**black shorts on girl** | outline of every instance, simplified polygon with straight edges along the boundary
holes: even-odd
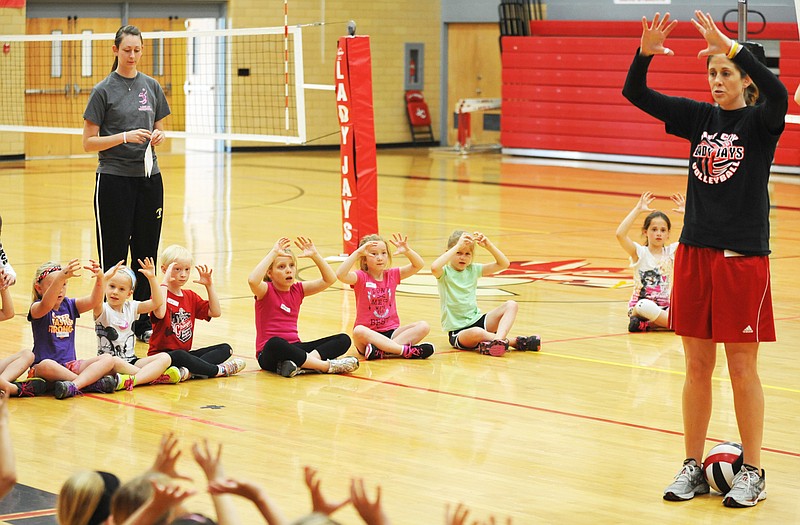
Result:
[[[455,330],[448,332],[448,336],[450,344],[454,348],[462,350],[472,350],[478,347],[477,346],[466,348],[461,345],[458,340],[458,334],[462,331],[475,327],[478,327],[486,330],[486,314],[483,314],[477,321],[471,325]]]

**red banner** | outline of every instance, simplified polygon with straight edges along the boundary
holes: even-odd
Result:
[[[25,0],[0,0],[0,8],[20,8],[25,7]]]
[[[343,249],[345,254],[350,254],[356,249],[362,236],[378,232],[377,203],[377,169],[373,106],[370,44],[368,36],[341,37],[338,41],[335,87],[338,119],[340,126],[340,153]]]

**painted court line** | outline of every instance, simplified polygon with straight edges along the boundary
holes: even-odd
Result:
[[[631,428],[639,430],[643,430],[676,436],[683,436],[682,432],[611,419],[569,412],[530,405],[477,396],[462,394],[424,387],[415,386],[391,381],[386,381],[362,376],[346,375],[346,377],[392,386],[449,396],[518,408],[556,415]],[[772,448],[762,447],[762,450],[788,456],[800,458],[800,452],[795,452]],[[720,443],[726,440],[711,438],[707,438],[707,441]]]
[[[195,422],[206,425],[213,426],[237,432],[245,432],[245,429],[221,423],[219,423],[183,414],[171,412],[154,408],[116,400],[93,394],[86,394],[82,397],[90,398],[110,403],[159,414]]]

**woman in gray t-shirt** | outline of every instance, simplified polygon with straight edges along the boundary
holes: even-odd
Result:
[[[94,200],[98,249],[101,264],[106,271],[120,261],[127,263],[129,249],[132,269],[139,270],[138,261],[149,257],[156,261],[163,214],[163,184],[154,148],[165,140],[163,121],[171,112],[162,88],[156,80],[136,70],[142,55],[143,41],[140,30],[134,26],[126,25],[117,30],[113,50],[116,58],[110,74],[93,88],[84,115],[83,146],[86,152],[97,151],[99,159]],[[146,314],[134,323],[134,332],[139,339],[148,342],[151,332],[150,322]],[[145,279],[134,293],[134,299],[144,301],[150,298],[150,288]]]

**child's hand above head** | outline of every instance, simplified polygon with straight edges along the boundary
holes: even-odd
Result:
[[[81,269],[80,263],[78,259],[74,259],[69,261],[66,265],[62,267],[61,272],[67,279],[74,277],[78,277],[81,275],[77,272]]]
[[[473,239],[476,244],[481,247],[485,248],[488,242],[488,238],[483,234],[477,231],[473,233]]]
[[[390,243],[396,247],[396,251],[394,255],[400,255],[408,252],[410,249],[408,245],[408,237],[402,235],[398,233],[394,233],[390,239]]]
[[[675,203],[676,207],[672,210],[681,214],[685,213],[685,206],[686,200],[685,195],[679,193],[675,193],[671,196],[671,200]]]
[[[216,451],[216,455],[212,452],[209,446],[208,441],[204,439],[201,446],[198,442],[192,445],[192,452],[195,460],[205,473],[206,477],[209,481],[225,479],[223,467],[221,462],[222,444],[219,444]]]
[[[195,489],[182,487],[176,484],[162,484],[155,480],[151,479],[150,482],[153,488],[153,493],[146,505],[152,508],[166,511],[175,507],[182,503],[183,501],[197,493]]]
[[[206,265],[199,265],[195,267],[199,274],[199,279],[192,282],[206,286],[212,286],[212,274],[213,270]]]
[[[16,276],[9,273],[6,273],[4,269],[0,269],[0,285],[4,289],[14,285],[16,282]]]
[[[145,257],[144,260],[138,258],[137,260],[140,266],[139,272],[148,279],[155,277],[156,273],[155,263],[151,257]]]
[[[103,277],[105,281],[107,281],[113,277],[117,272],[120,266],[123,265],[124,261],[119,261],[117,264],[104,273]]]
[[[311,239],[302,237],[298,237],[295,242],[295,246],[302,252],[297,257],[306,258],[312,257],[318,253],[316,248]]]
[[[151,470],[155,472],[160,472],[172,478],[179,479],[192,480],[189,477],[178,474],[176,470],[176,464],[182,452],[178,448],[178,440],[171,431],[162,437],[157,455]]]
[[[381,487],[377,485],[375,501],[371,502],[368,496],[362,479],[351,479],[350,498],[355,508],[365,523],[369,525],[388,525],[390,522],[381,505]]]
[[[83,268],[90,271],[93,275],[99,282],[103,282],[104,274],[102,268],[98,262],[90,259],[89,264],[84,266]],[[123,261],[121,261],[114,267],[117,268],[121,265]]]
[[[640,213],[649,212],[654,211],[650,208],[650,204],[656,199],[653,193],[648,191],[643,193],[640,197],[638,202],[637,207]]]
[[[350,497],[340,502],[328,502],[324,497],[321,492],[320,486],[321,482],[316,478],[317,470],[311,467],[304,467],[305,476],[305,480],[311,494],[312,502],[312,511],[327,515],[331,514],[343,506],[350,502]]]
[[[474,244],[474,240],[473,235],[467,232],[463,232],[461,235],[457,244],[458,247],[462,249],[468,249]]]
[[[284,255],[290,247],[291,243],[290,239],[287,237],[282,237],[276,242],[272,249],[277,255]]]
[[[209,493],[213,495],[228,494],[232,494],[240,496],[252,501],[257,500],[261,492],[260,487],[255,483],[245,480],[239,480],[231,478],[217,479],[209,481],[208,487]]]

